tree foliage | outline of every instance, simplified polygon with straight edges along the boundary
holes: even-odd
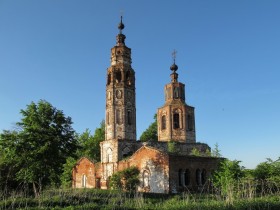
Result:
[[[98,162],[99,160],[100,162],[100,142],[104,141],[105,139],[105,124],[104,120],[100,123],[100,127],[96,128],[95,131],[94,135],[91,135],[89,129],[85,129],[87,130],[81,134],[78,139],[81,146],[81,150],[79,152],[79,156],[85,156]]]
[[[77,163],[77,159],[72,157],[68,157],[65,164],[63,164],[63,171],[60,177],[61,185],[64,188],[70,188],[72,185],[72,170],[76,163]]]
[[[235,160],[231,161],[231,160],[226,159],[221,162],[217,171],[215,171],[213,178],[213,182],[214,186],[221,190],[221,194],[229,199],[232,199],[235,192],[235,188],[238,180],[239,180],[245,176],[244,167],[240,165],[240,161]]]
[[[71,118],[64,115],[63,111],[57,109],[46,101],[40,100],[37,104],[33,102],[27,106],[26,110],[21,110],[22,117],[21,121],[16,124],[22,129],[18,132],[12,131],[5,131],[1,136],[0,146],[2,153],[1,157],[6,165],[9,165],[10,169],[16,168],[15,181],[22,183],[31,184],[35,194],[38,194],[41,188],[50,185],[59,185],[60,181],[60,176],[63,169],[63,165],[68,157],[74,156],[78,147],[78,143],[73,131]]]
[[[157,114],[155,114],[154,117],[154,122],[151,123],[148,128],[144,131],[140,137],[140,140],[144,142],[147,141],[156,141],[158,140],[157,121]]]
[[[113,174],[110,180],[110,184],[111,188],[116,189],[121,189],[127,191],[136,190],[136,188],[139,184],[140,183],[139,178],[139,174],[140,172],[138,168],[134,166],[133,166],[120,171],[119,171]]]
[[[191,151],[191,155],[196,156],[201,156],[201,152],[196,148],[194,147]]]
[[[257,165],[257,166],[253,172],[253,174],[256,180],[273,182],[274,183],[279,187],[280,187],[280,158],[274,161],[273,160],[268,158],[267,161],[261,163]]]
[[[210,154],[214,157],[222,157],[221,153],[221,149],[220,151],[219,146],[217,142],[214,146],[214,149],[212,149],[212,154]]]

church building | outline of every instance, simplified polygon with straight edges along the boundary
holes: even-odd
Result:
[[[165,193],[174,193],[186,190],[199,190],[207,181],[213,171],[217,168],[220,158],[211,157],[209,154],[212,149],[206,144],[196,142],[196,136],[194,107],[187,105],[185,97],[185,85],[178,81],[178,67],[175,62],[175,53],[174,56],[174,62],[169,69],[173,72],[170,75],[171,79],[170,83],[166,84],[164,88],[164,93],[165,101],[164,105],[157,110],[158,134],[158,141],[137,142],[136,134],[135,72],[131,65],[131,49],[125,45],[125,41],[126,37],[123,33],[124,25],[121,18],[120,24],[118,25],[119,33],[116,38],[116,44],[111,50],[111,66],[107,69],[106,88],[105,136],[104,141],[100,143],[101,157],[101,162],[95,162],[84,157],[79,160],[74,167],[72,173],[72,188],[95,188],[108,189],[110,178],[115,172],[120,171],[132,166],[136,166],[140,170],[138,191],[144,192]],[[192,151],[197,151],[200,155],[194,155]]]

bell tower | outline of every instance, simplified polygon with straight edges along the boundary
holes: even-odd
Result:
[[[111,49],[111,66],[107,70],[106,98],[105,140],[129,140],[136,141],[136,118],[135,95],[135,73],[131,66],[131,49],[125,45],[125,40],[126,36],[122,32],[124,26],[121,16],[121,21],[118,26],[119,32],[116,38],[117,42],[115,46]]]
[[[171,82],[165,86],[164,90],[165,96],[165,103],[163,107],[159,108],[157,113],[158,129],[158,141],[175,141],[185,143],[196,143],[195,129],[195,125],[194,108],[186,104],[185,99],[185,84],[178,82],[178,74],[175,72],[178,70],[178,66],[175,63],[176,55],[176,51],[172,52],[173,59],[173,63],[169,69],[173,72],[170,74]]]

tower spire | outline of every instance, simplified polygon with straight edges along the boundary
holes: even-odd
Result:
[[[125,27],[122,21],[122,17],[123,18],[121,15],[121,21],[118,26],[119,31],[120,29],[119,34],[122,34],[122,31],[124,28]]]
[[[177,53],[177,52],[174,48],[174,51],[172,53],[173,63],[170,67],[170,70],[174,72],[170,75],[171,77],[171,81],[172,83],[177,82],[178,82],[178,74],[176,72],[178,69],[178,67],[175,62]]]
[[[126,37],[123,33],[122,35],[122,31],[124,28],[125,27],[122,21],[122,17],[123,18],[121,15],[121,21],[118,26],[119,32],[119,34],[117,36],[117,46],[125,46],[125,39]]]

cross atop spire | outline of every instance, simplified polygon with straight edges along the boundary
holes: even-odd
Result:
[[[178,69],[178,67],[175,63],[177,52],[174,48],[174,51],[172,53],[173,63],[170,68],[171,72],[172,70],[174,74]]]
[[[122,31],[124,28],[125,27],[122,21],[122,15],[121,17],[121,21],[118,25],[119,33],[117,36],[117,46],[125,46],[125,39],[126,37],[123,33],[122,35]]]
[[[170,70],[173,71],[171,75],[170,74],[172,83],[175,82],[179,81],[177,80],[178,78],[178,74],[176,72],[178,69],[178,67],[175,62],[177,53],[177,52],[174,48],[174,51],[172,53],[173,63],[170,67]]]
[[[121,21],[118,26],[119,31],[120,29],[120,34],[122,34],[122,30],[123,30],[125,26],[124,25],[122,22],[122,15],[121,17]]]
[[[177,53],[177,52],[174,48],[174,51],[172,53],[173,63],[175,64],[176,57]]]

